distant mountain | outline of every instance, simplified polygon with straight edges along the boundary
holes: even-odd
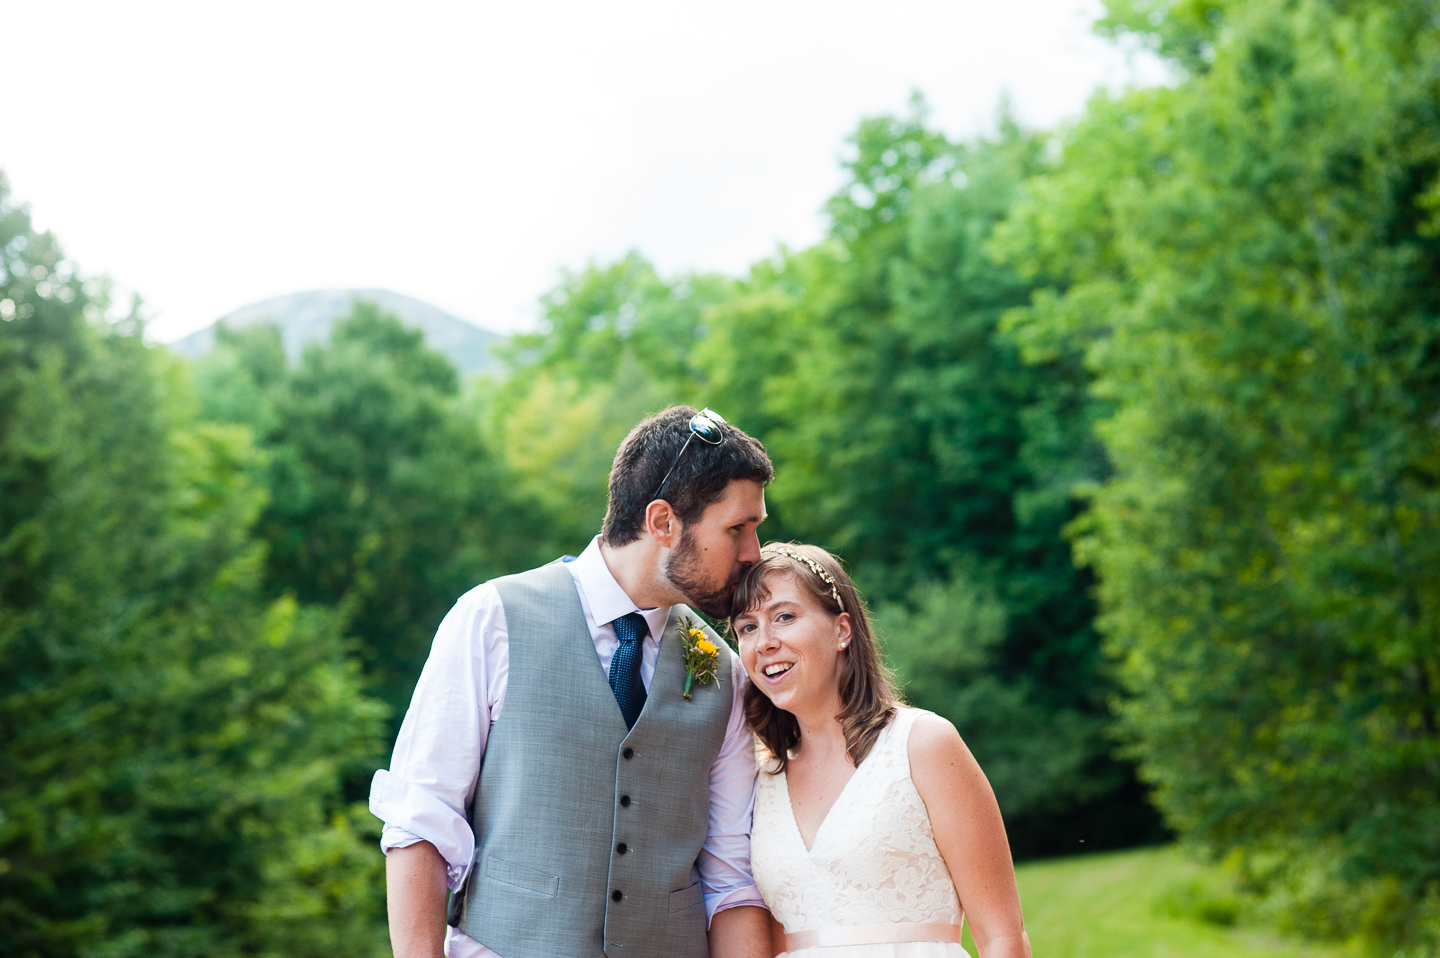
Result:
[[[356,299],[375,302],[383,311],[395,314],[408,326],[422,330],[427,345],[446,356],[465,374],[498,369],[500,364],[491,349],[503,337],[456,317],[428,303],[384,289],[327,289],[290,294],[243,306],[210,325],[169,344],[173,351],[192,358],[200,357],[214,347],[216,326],[223,324],[231,330],[266,323],[279,326],[287,354],[294,360],[300,356],[304,346],[313,341],[327,339],[333,322],[349,313]]]

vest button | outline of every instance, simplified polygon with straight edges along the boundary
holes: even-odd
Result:
[[[619,903],[623,899],[624,895],[620,890],[617,889],[612,891],[611,896],[612,901]]]
[[[626,795],[622,795],[620,799],[620,806],[629,808],[631,802],[630,796]]]
[[[623,855],[628,852],[628,846],[625,842],[621,842],[616,846],[616,850],[617,854]]]
[[[623,759],[629,760],[633,758],[634,754],[634,750],[630,747],[625,747],[622,752]]]

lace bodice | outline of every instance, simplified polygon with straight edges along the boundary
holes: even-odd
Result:
[[[815,836],[812,850],[806,850],[790,804],[786,775],[760,771],[752,831],[752,869],[758,888],[775,916],[789,933],[823,927],[905,922],[961,923],[962,911],[950,874],[935,843],[927,810],[911,779],[908,751],[909,733],[921,710],[902,707],[843,789]]]

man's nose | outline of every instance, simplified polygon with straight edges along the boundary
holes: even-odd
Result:
[[[759,561],[760,557],[760,546],[757,532],[752,530],[744,540],[738,560],[742,565],[749,565]]]

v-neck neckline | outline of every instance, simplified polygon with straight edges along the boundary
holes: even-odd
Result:
[[[807,856],[812,855],[819,842],[821,835],[833,814],[845,798],[854,782],[861,774],[863,769],[875,752],[880,743],[878,738],[870,751],[846,782],[817,827],[810,846],[806,847],[803,833],[798,822],[790,795],[788,772],[782,772],[784,779],[784,789],[787,806],[790,811],[790,819],[798,839]]]

